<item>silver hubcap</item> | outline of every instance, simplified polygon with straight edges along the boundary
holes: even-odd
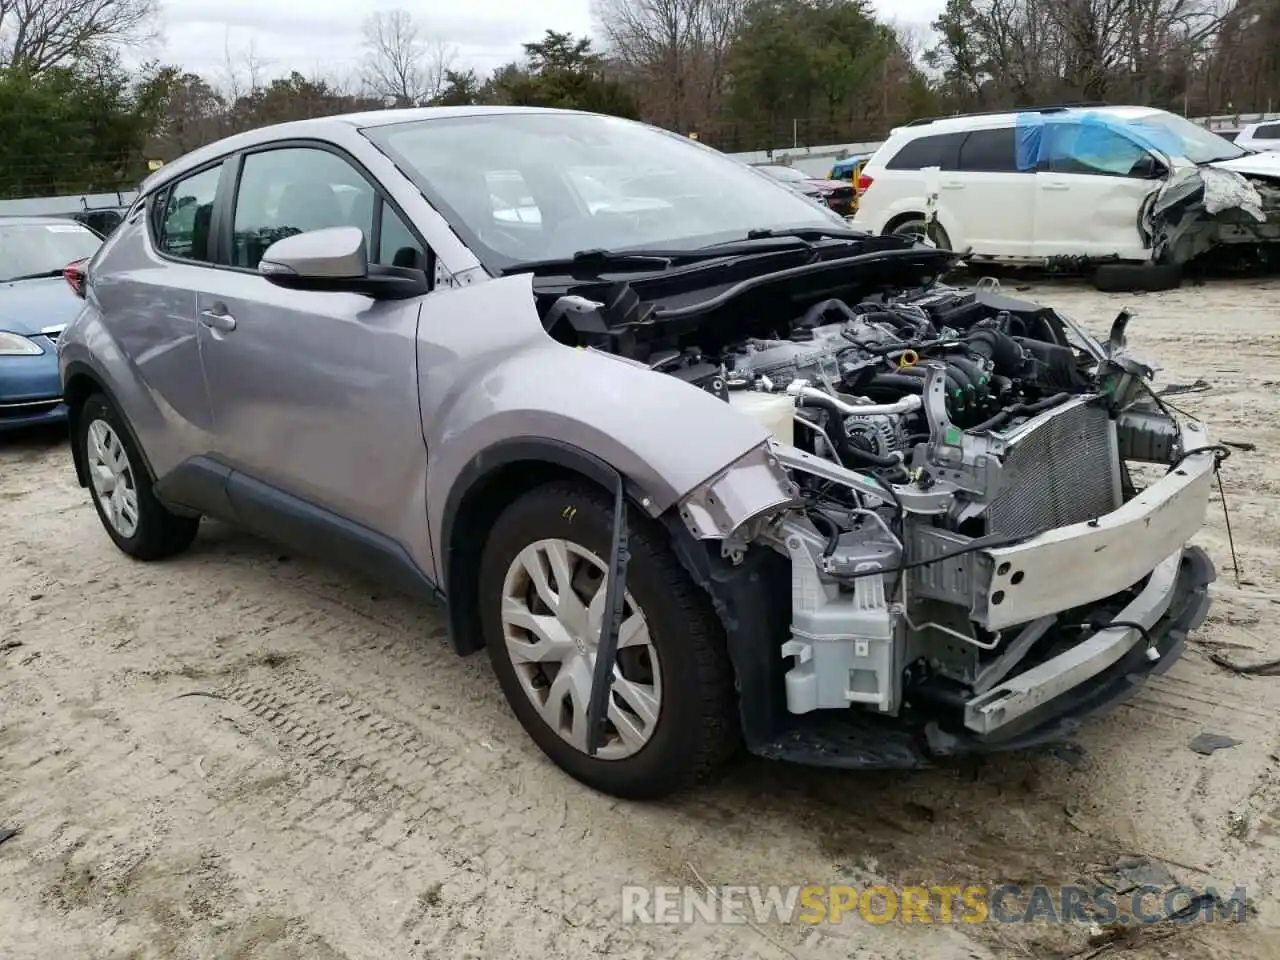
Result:
[[[582,546],[565,540],[541,540],[527,546],[510,565],[503,584],[502,619],[506,647],[522,687],[544,721],[574,748],[586,751],[587,712],[601,624],[604,616],[607,574],[606,563]],[[661,680],[658,661],[644,614],[627,592],[611,697],[608,703],[606,737],[596,756],[602,759],[623,759],[636,753],[650,740],[661,710]]]
[[[93,491],[109,524],[115,532],[125,539],[135,535],[138,523],[138,497],[133,472],[123,445],[114,429],[105,420],[97,419],[90,423],[87,432],[87,456]]]

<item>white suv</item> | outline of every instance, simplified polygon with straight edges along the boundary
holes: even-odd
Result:
[[[1280,121],[1255,123],[1245,126],[1234,139],[1235,144],[1252,152],[1275,151],[1280,150]]]
[[[930,191],[936,191],[936,243],[978,258],[1039,264],[1058,259],[1181,263],[1217,243],[1280,239],[1280,154],[1250,154],[1195,123],[1165,111],[1142,107],[1048,107],[1034,110],[922,120],[894,130],[865,167],[859,183],[859,205],[854,225],[869,232],[923,235]],[[1232,186],[1224,200],[1215,191],[1204,222],[1212,221],[1212,230],[1189,232],[1168,211],[1184,211],[1198,194],[1168,188],[1190,182],[1207,167],[1231,171],[1211,187],[1216,191]],[[1247,212],[1251,206],[1271,211],[1262,224]],[[933,183],[925,168],[940,168]],[[1239,217],[1217,217],[1223,208]]]

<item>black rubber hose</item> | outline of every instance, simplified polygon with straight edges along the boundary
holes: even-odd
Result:
[[[951,366],[964,373],[972,384],[976,394],[977,403],[983,406],[988,406],[990,401],[989,382],[987,374],[973,361],[964,357],[950,356],[947,360]]]
[[[918,335],[921,327],[904,316],[888,311],[873,311],[861,315],[857,318],[868,323],[888,323],[900,331],[905,330],[914,335]]]
[[[906,392],[923,394],[926,372],[922,367],[908,367],[897,370],[892,373],[878,373],[870,381],[871,387],[889,388]],[[977,399],[974,390],[969,386],[967,377],[963,377],[955,367],[947,366],[947,388],[949,408],[956,412],[965,412],[970,405],[970,399]]]
[[[847,320],[853,320],[858,317],[845,302],[839,299],[831,298],[815,304],[808,309],[796,326],[810,329],[820,325],[819,321],[830,311],[835,310],[843,314]]]
[[[1062,392],[1029,404],[1016,404],[1007,408],[989,419],[972,427],[968,428],[970,432],[979,432],[989,430],[1018,415],[1038,413],[1069,399],[1072,395],[1067,392]]]
[[[984,357],[994,364],[995,371],[1007,376],[1018,376],[1024,364],[1023,352],[1019,345],[1013,338],[993,329],[984,328],[975,331],[966,336],[969,349],[974,353]]]

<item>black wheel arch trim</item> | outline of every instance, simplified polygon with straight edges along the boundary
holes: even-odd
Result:
[[[451,644],[460,655],[468,655],[484,648],[477,621],[476,598],[457,586],[466,559],[454,543],[455,519],[468,496],[483,489],[485,482],[504,468],[523,462],[554,466],[580,475],[598,485],[606,492],[615,491],[620,479],[628,501],[633,505],[642,506],[645,496],[632,481],[605,460],[571,443],[544,437],[517,437],[500,441],[477,454],[461,470],[446,499],[441,531],[440,586],[446,596]]]
[[[142,465],[151,481],[155,483],[156,475],[145,449],[112,389],[92,366],[82,361],[74,360],[67,363],[64,376],[65,384],[69,385],[76,377],[85,377],[95,384],[97,392],[103,393],[117,413],[119,421],[142,460]],[[63,398],[68,400],[68,416],[70,428],[73,464],[80,487],[87,487],[89,480],[85,453],[77,439],[79,423],[80,404],[72,404],[65,396],[65,385]]]

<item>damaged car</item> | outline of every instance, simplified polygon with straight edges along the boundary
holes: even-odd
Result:
[[[237,134],[160,169],[85,271],[82,311],[58,341],[76,474],[116,547],[136,560],[161,560],[191,546],[203,516],[221,520],[445,605],[452,647],[461,655],[485,649],[514,716],[549,759],[586,785],[621,797],[656,798],[710,775],[742,746],[760,756],[849,769],[922,767],[957,755],[1028,748],[1061,739],[1174,663],[1207,610],[1213,563],[1191,540],[1201,527],[1224,448],[1153,393],[1153,367],[1128,348],[1124,313],[1102,341],[1056,309],[1004,295],[993,282],[958,288],[945,280],[958,255],[903,237],[850,230],[790,190],[691,140],[622,119],[559,110],[433,107],[314,119]],[[538,214],[517,231],[495,214],[486,173],[516,169]],[[573,185],[583,169],[616,183],[645,168],[644,204],[595,207]]]
[[[1247,245],[1250,250],[1280,242],[1280,154],[1253,154],[1187,119],[1162,110],[1129,106],[1055,107],[920,120],[894,130],[860,175],[857,226],[877,234],[928,235],[937,245],[964,252],[968,261],[1093,269],[1101,289],[1151,289],[1178,285],[1182,266],[1215,249]]]

